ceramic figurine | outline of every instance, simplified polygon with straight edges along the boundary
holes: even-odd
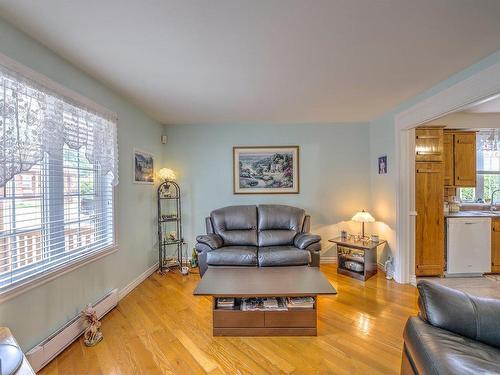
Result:
[[[86,326],[84,333],[84,341],[85,345],[89,347],[94,346],[103,339],[102,331],[101,333],[100,330],[101,323],[98,318],[95,309],[89,304],[86,308],[81,314],[83,319]]]

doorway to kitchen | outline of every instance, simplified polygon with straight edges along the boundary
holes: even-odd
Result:
[[[396,149],[395,164],[397,190],[396,199],[396,239],[397,245],[396,252],[395,277],[398,282],[416,282],[415,269],[415,216],[414,195],[415,151],[414,128],[446,116],[461,112],[474,105],[478,106],[490,102],[499,96],[500,90],[500,63],[497,63],[446,89],[424,100],[395,116],[395,143]]]

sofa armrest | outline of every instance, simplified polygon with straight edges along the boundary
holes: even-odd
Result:
[[[473,296],[461,291],[453,289],[427,281],[419,281],[417,285],[419,293],[419,305],[421,318],[434,326],[487,344],[495,347],[500,348],[500,308],[500,300],[479,297]]]
[[[300,249],[305,249],[309,247],[311,245],[317,243],[321,241],[321,237],[318,235],[316,235],[308,233],[300,233],[295,236],[294,241],[294,246]]]
[[[215,234],[208,234],[206,235],[200,235],[196,237],[196,239],[198,243],[202,243],[209,246],[212,249],[216,249],[222,246],[223,245],[223,241],[221,237],[219,235]]]

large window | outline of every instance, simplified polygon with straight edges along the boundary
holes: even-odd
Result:
[[[113,198],[113,186],[117,183],[116,162],[116,135],[115,122],[70,100],[66,100],[50,90],[5,69],[0,70],[0,294],[75,264],[109,249],[114,245]]]
[[[478,132],[476,139],[477,143],[476,147],[477,153],[477,165],[476,188],[459,188],[459,196],[462,202],[490,203],[492,192],[500,188],[500,134],[497,129]],[[500,193],[495,199],[495,203],[499,203]]]

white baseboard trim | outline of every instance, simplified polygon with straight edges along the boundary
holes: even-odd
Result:
[[[82,335],[85,329],[85,325],[79,313],[76,316],[26,353],[27,360],[36,372],[40,370],[51,361],[72,343]],[[94,304],[93,305],[99,319],[100,319],[118,305],[118,290],[114,289]]]
[[[122,289],[119,292],[119,300],[123,299],[126,295],[127,295],[135,288],[158,269],[158,262],[154,264],[146,270],[140,275]]]
[[[337,263],[337,257],[335,256],[321,256],[320,259],[320,264],[332,264]]]
[[[416,286],[417,282],[416,275],[410,275],[409,280],[410,284]]]
[[[78,314],[65,325],[33,348],[27,354],[28,360],[34,369],[38,371],[42,368],[79,337],[83,333],[84,329],[83,323]],[[97,311],[99,319],[101,318],[119,304],[117,303],[131,292],[135,288],[158,269],[158,263],[155,263],[131,282],[119,291],[115,289],[104,297],[94,305]]]

